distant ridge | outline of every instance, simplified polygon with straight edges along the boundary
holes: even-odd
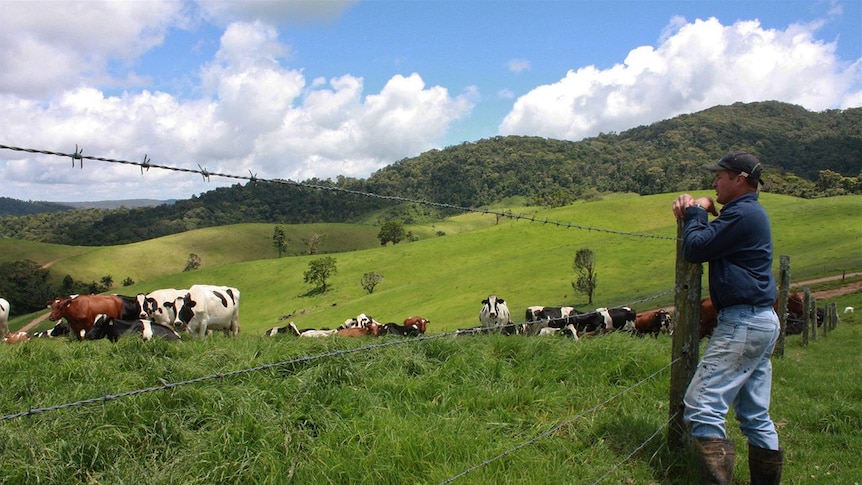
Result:
[[[118,209],[122,207],[130,208],[149,207],[153,207],[166,204],[172,204],[177,201],[173,199],[169,200],[139,199],[130,199],[128,200],[114,200],[94,201],[72,202],[56,202],[58,204],[70,207],[76,209],[105,209],[109,210]]]

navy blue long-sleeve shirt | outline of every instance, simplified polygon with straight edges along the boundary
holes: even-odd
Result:
[[[770,222],[765,210],[758,201],[758,193],[750,193],[742,196],[724,205],[719,217],[708,223],[707,211],[697,207],[687,207],[684,213],[683,256],[689,261],[695,263],[709,262],[709,293],[716,311],[735,305],[772,306],[776,300],[777,290],[772,270],[773,252]]]

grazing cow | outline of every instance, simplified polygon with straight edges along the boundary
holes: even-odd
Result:
[[[507,335],[518,332],[511,320],[509,310],[504,300],[492,294],[486,299],[482,300],[483,305],[479,315],[479,318],[482,328],[501,330]]]
[[[34,338],[53,338],[62,336],[70,334],[70,327],[65,321],[61,320],[53,327],[49,330],[39,331],[34,333],[31,337]]]
[[[418,329],[421,334],[425,333],[427,329],[427,325],[430,324],[430,320],[428,320],[420,316],[415,316],[407,318],[403,321],[403,325],[408,326],[414,326]]]
[[[175,329],[182,331],[187,330],[193,335],[197,335],[202,338],[207,335],[208,330],[221,330],[228,336],[236,336],[239,332],[239,313],[240,293],[238,289],[224,286],[200,285],[194,285],[189,288],[189,292],[175,300],[176,317],[173,323]]]
[[[176,316],[174,303],[178,298],[184,296],[189,290],[168,288],[166,289],[158,289],[146,294],[141,293],[137,295],[136,299],[141,311],[137,318],[146,319],[165,325],[172,325]]]
[[[85,334],[92,326],[97,315],[105,314],[114,318],[120,318],[123,313],[123,300],[114,295],[73,295],[68,298],[57,298],[49,304],[52,310],[48,319],[54,322],[64,317],[69,325],[72,333],[79,340],[83,340]]]
[[[573,307],[566,306],[561,307],[532,306],[527,308],[525,315],[525,323],[523,327],[523,332],[527,335],[533,335],[540,334],[546,328],[561,329],[570,322],[568,317],[581,313]],[[547,333],[554,333],[549,330]]]
[[[13,332],[8,334],[3,338],[3,342],[7,344],[13,344],[20,343],[28,341],[31,337],[27,332],[23,331]]]
[[[854,312],[854,307],[852,306],[848,306],[844,308],[843,313],[845,314]]]
[[[10,306],[8,301],[0,297],[0,338],[5,338],[9,332],[8,323],[8,319],[10,311]]]
[[[384,335],[388,334],[400,336],[411,337],[419,336],[422,333],[416,325],[401,325],[391,322],[383,325],[379,331],[379,335]]]
[[[181,340],[180,335],[172,328],[146,320],[141,319],[129,321],[115,318],[102,314],[97,316],[92,327],[85,335],[85,339],[92,340],[107,338],[112,342],[116,343],[120,337],[127,335],[136,334],[141,335],[144,341],[148,341],[155,337],[170,340]]]
[[[666,333],[670,334],[671,318],[669,313],[663,309],[649,311],[636,314],[635,329],[636,333],[639,337],[645,334],[651,334],[656,339],[660,333]]]

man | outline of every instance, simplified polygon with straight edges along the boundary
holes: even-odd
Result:
[[[773,308],[776,297],[776,284],[771,271],[773,251],[769,218],[757,200],[763,167],[751,153],[733,152],[721,158],[717,163],[703,166],[715,173],[712,185],[716,192],[716,202],[723,205],[720,216],[709,223],[707,212],[718,215],[713,199],[705,197],[695,199],[689,194],[680,195],[672,204],[675,217],[684,219],[683,256],[693,263],[709,262],[709,293],[718,314],[718,323],[684,398],[684,420],[689,424],[696,443],[701,484],[730,484],[733,473],[735,453],[733,442],[726,437],[725,418],[731,404],[749,445],[749,466],[752,484],[780,484],[783,457],[774,424],[769,415],[772,373],[770,358],[779,333],[779,322]]]

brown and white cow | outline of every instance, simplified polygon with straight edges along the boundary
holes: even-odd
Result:
[[[79,340],[83,340],[85,334],[92,326],[97,315],[104,314],[119,319],[123,315],[124,303],[120,297],[115,295],[73,295],[67,298],[57,298],[48,304],[52,310],[48,320],[55,321],[64,318],[68,323],[72,334]]]
[[[649,334],[656,338],[661,333],[671,333],[671,316],[665,309],[658,309],[639,313],[636,315],[635,328],[636,335],[641,336],[645,334]]]

